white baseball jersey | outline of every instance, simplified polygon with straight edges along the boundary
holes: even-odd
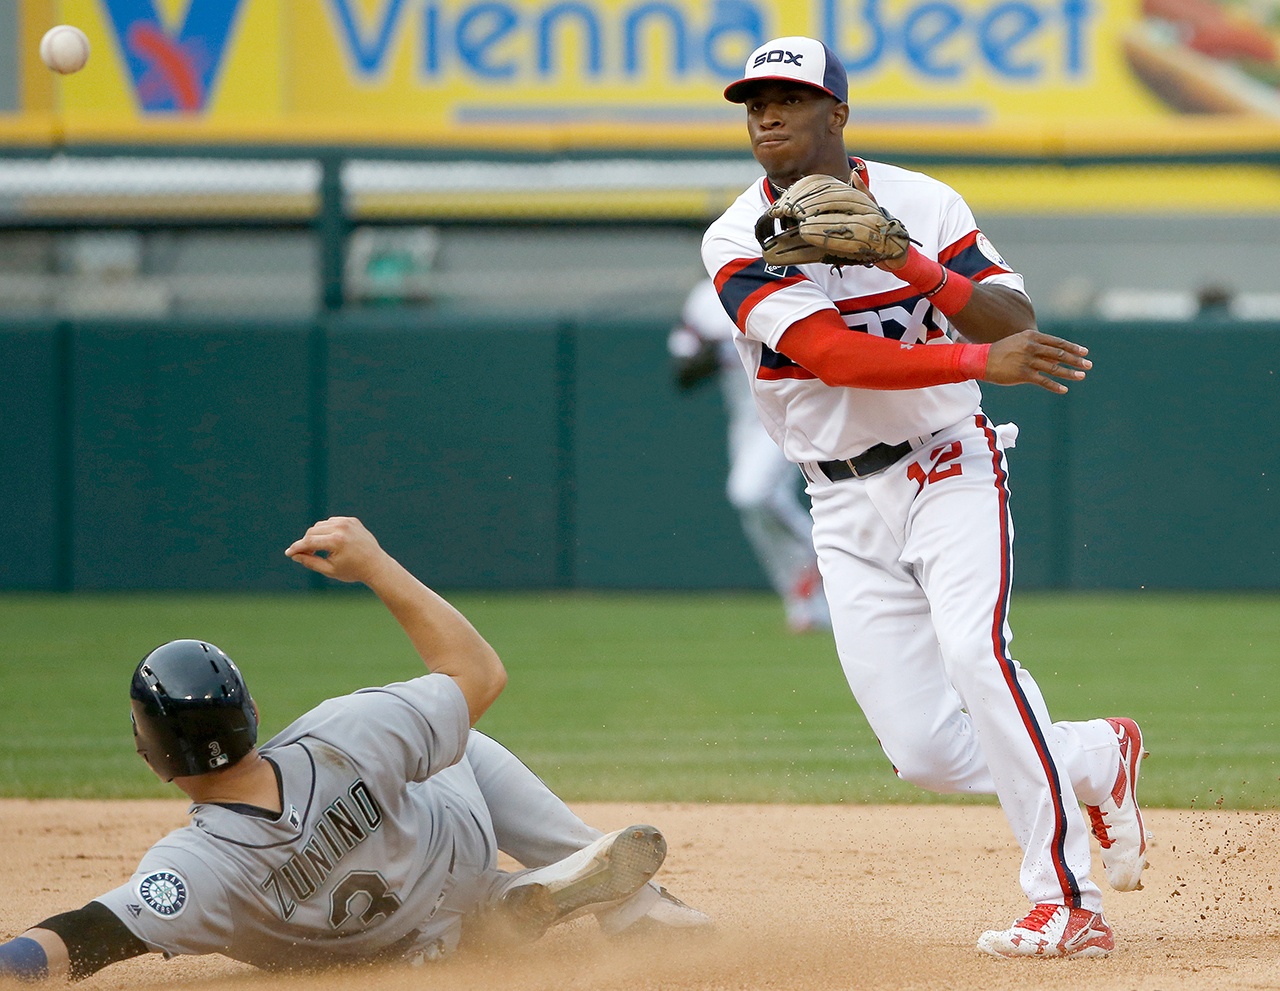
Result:
[[[211,804],[193,805],[192,822],[152,846],[129,882],[99,898],[149,949],[172,955],[216,952],[261,967],[321,964],[380,956],[441,955],[458,945],[462,917],[482,903],[495,872],[497,847],[490,815],[465,756],[470,729],[466,701],[455,682],[442,673],[324,701],[260,748],[277,769],[283,798],[283,814],[275,820]]]
[[[781,336],[795,322],[823,310],[836,310],[851,330],[921,346],[947,343],[954,335],[948,321],[919,291],[885,270],[851,265],[837,271],[823,264],[777,267],[765,265],[753,228],[773,197],[764,178],[746,191],[704,235],[703,258],[724,306],[741,332],[736,337],[763,421],[789,458],[805,468],[814,524],[812,536],[828,598],[839,659],[850,687],[899,777],[938,792],[996,793],[1025,854],[1019,878],[1032,903],[1060,903],[1100,910],[1101,893],[1090,877],[1090,837],[1077,801],[1098,804],[1116,779],[1119,751],[1116,734],[1104,720],[1052,724],[1039,687],[1011,654],[1007,617],[1012,579],[1012,528],[1006,458],[1012,430],[997,430],[981,411],[979,386],[973,381],[902,390],[832,387],[776,351]],[[877,163],[851,160],[879,204],[903,222],[923,253],[959,275],[1024,291],[1021,281],[978,230],[970,210],[954,190],[924,175]],[[832,479],[814,463],[854,457],[877,444],[907,441],[910,449],[893,464],[870,476]]]
[[[783,333],[796,321],[823,310],[836,310],[851,329],[912,344],[946,342],[955,336],[947,319],[915,288],[879,268],[850,265],[839,271],[820,263],[781,267],[765,265],[754,231],[757,219],[774,199],[769,182],[764,177],[748,188],[706,232],[702,247],[703,260],[724,306],[742,332],[734,338],[749,374],[762,422],[790,460],[798,463],[849,458],[881,442],[892,444],[931,434],[976,411],[981,396],[976,382],[969,381],[911,390],[831,389],[813,374],[774,350]],[[1023,277],[1013,272],[978,228],[970,210],[955,190],[926,175],[885,164],[854,159],[852,164],[881,206],[904,223],[922,254],[971,279],[1023,290]]]

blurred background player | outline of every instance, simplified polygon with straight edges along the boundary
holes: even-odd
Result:
[[[693,288],[683,305],[680,323],[671,329],[668,340],[676,384],[685,391],[718,377],[728,422],[727,441],[729,468],[725,494],[740,517],[742,527],[768,580],[783,601],[787,624],[795,632],[830,629],[830,615],[812,542],[812,520],[801,496],[802,476],[765,431],[733,341],[736,328],[727,315],[711,280],[706,278]]]

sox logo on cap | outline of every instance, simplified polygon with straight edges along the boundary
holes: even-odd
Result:
[[[749,84],[765,81],[782,81],[797,82],[820,90],[842,102],[847,102],[848,92],[847,74],[837,55],[824,43],[816,39],[799,36],[789,36],[771,40],[753,51],[746,62],[743,78],[730,84],[724,91],[725,99],[737,103],[745,102]]]

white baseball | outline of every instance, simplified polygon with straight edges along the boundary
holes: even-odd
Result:
[[[90,52],[89,40],[82,30],[70,25],[58,25],[46,32],[41,41],[39,50],[41,59],[50,69],[63,74],[69,74],[79,71],[87,62]]]

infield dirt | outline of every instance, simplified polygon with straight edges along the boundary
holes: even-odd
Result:
[[[676,894],[714,916],[719,930],[710,937],[665,941],[605,941],[590,918],[572,923],[500,956],[466,952],[427,968],[378,967],[284,976],[264,974],[220,957],[163,959],[156,954],[112,966],[78,986],[86,989],[185,986],[204,989],[373,991],[429,988],[433,991],[697,991],[899,989],[1071,990],[1280,988],[1280,812],[1148,811],[1148,824],[1155,834],[1143,891],[1105,894],[1105,912],[1117,935],[1117,950],[1106,960],[1006,961],[980,956],[973,945],[982,929],[1005,926],[1027,908],[1017,885],[1018,851],[1000,811],[993,806],[826,806],[579,803],[574,809],[601,829],[650,821],[665,831],[671,850],[658,879]],[[127,879],[144,850],[165,832],[186,822],[183,801],[46,801],[0,800],[0,826],[6,839],[1,872],[0,934],[10,936],[48,915],[73,908]]]

